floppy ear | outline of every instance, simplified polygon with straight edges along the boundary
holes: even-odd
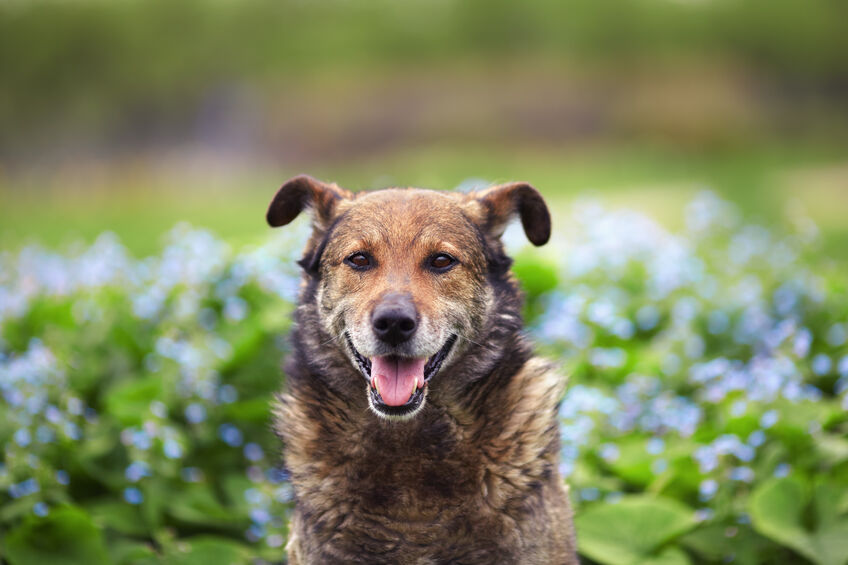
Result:
[[[509,221],[515,214],[519,216],[525,233],[530,242],[537,246],[544,245],[549,239],[551,231],[551,221],[548,209],[540,193],[530,184],[522,182],[515,182],[489,188],[473,195],[483,208],[483,226],[493,237],[501,237]]]
[[[313,221],[316,226],[325,227],[329,224],[334,216],[338,201],[344,198],[349,198],[353,195],[334,184],[326,184],[307,175],[299,175],[285,182],[278,191],[270,204],[266,214],[266,220],[271,227],[278,227],[286,225],[296,218],[305,208],[310,207],[315,211]]]

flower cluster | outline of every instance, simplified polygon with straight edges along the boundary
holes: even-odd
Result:
[[[795,230],[780,236],[763,227],[743,224],[733,206],[705,192],[687,208],[687,230],[673,235],[645,217],[629,212],[607,212],[594,203],[579,207],[568,223],[572,231],[554,245],[563,252],[556,289],[538,299],[544,304],[532,327],[537,339],[564,362],[572,383],[561,405],[563,449],[561,470],[574,483],[583,503],[619,500],[622,492],[647,489],[659,492],[668,489],[698,509],[696,519],[713,523],[748,524],[746,498],[757,483],[792,473],[814,475],[824,472],[814,446],[842,442],[848,407],[848,346],[848,299],[836,289],[844,288],[845,280],[827,280],[828,273],[812,260],[816,232],[807,222],[799,221]]]
[[[180,224],[168,234],[161,255],[136,260],[113,235],[103,234],[90,246],[61,253],[37,247],[0,253],[0,432],[5,446],[0,464],[0,522],[5,530],[25,529],[71,505],[123,546],[152,541],[163,556],[192,550],[193,534],[202,531],[243,542],[254,559],[278,560],[285,541],[292,494],[269,423],[269,403],[284,378],[278,369],[300,279],[296,264],[307,226],[299,222],[260,245],[237,251],[208,232]],[[555,284],[535,283],[533,270],[522,271],[529,293],[528,324],[543,352],[559,361],[570,374],[570,385],[560,407],[563,475],[569,478],[580,506],[615,503],[632,491],[672,496],[696,512],[697,521],[742,532],[751,527],[746,501],[750,491],[768,479],[835,473],[846,461],[844,439],[848,401],[848,306],[844,276],[825,270],[815,252],[816,229],[802,218],[782,234],[744,222],[733,206],[706,191],[686,208],[686,229],[675,235],[640,213],[607,210],[593,202],[580,202],[548,248],[558,256],[528,256],[514,230],[506,232],[507,245],[523,260],[536,261],[555,277]]]

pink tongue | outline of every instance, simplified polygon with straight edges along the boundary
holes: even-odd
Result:
[[[393,357],[375,357],[371,359],[372,365],[372,378],[384,402],[390,406],[400,406],[405,404],[415,391],[416,382],[423,385],[424,379],[423,373],[426,359],[415,359]]]

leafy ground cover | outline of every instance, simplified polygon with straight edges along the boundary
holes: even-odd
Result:
[[[847,562],[848,538],[848,277],[816,252],[817,228],[799,217],[781,232],[745,221],[736,208],[707,191],[688,204],[682,228],[672,233],[646,216],[581,201],[557,225],[565,226],[543,255],[523,248],[520,234],[506,233],[528,298],[526,314],[530,331],[544,353],[560,362],[571,383],[561,405],[562,463],[576,506],[580,552],[589,564]],[[169,232],[166,246],[156,255],[136,260],[113,234],[102,234],[92,245],[58,251],[33,246],[0,254],[0,438],[4,445],[0,467],[0,553],[12,565],[35,563],[228,563],[279,562],[283,556],[291,491],[279,462],[280,446],[269,429],[269,402],[285,377],[279,371],[298,282],[295,262],[306,234],[302,223],[258,244],[236,248],[206,231],[180,225]]]

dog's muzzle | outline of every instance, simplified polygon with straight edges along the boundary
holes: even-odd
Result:
[[[453,334],[438,352],[428,359],[403,357],[394,355],[374,357],[370,359],[361,354],[355,347],[349,335],[345,334],[346,340],[360,371],[368,382],[369,404],[374,411],[383,416],[393,418],[402,418],[411,416],[423,406],[428,384],[440,369],[458,337]]]

